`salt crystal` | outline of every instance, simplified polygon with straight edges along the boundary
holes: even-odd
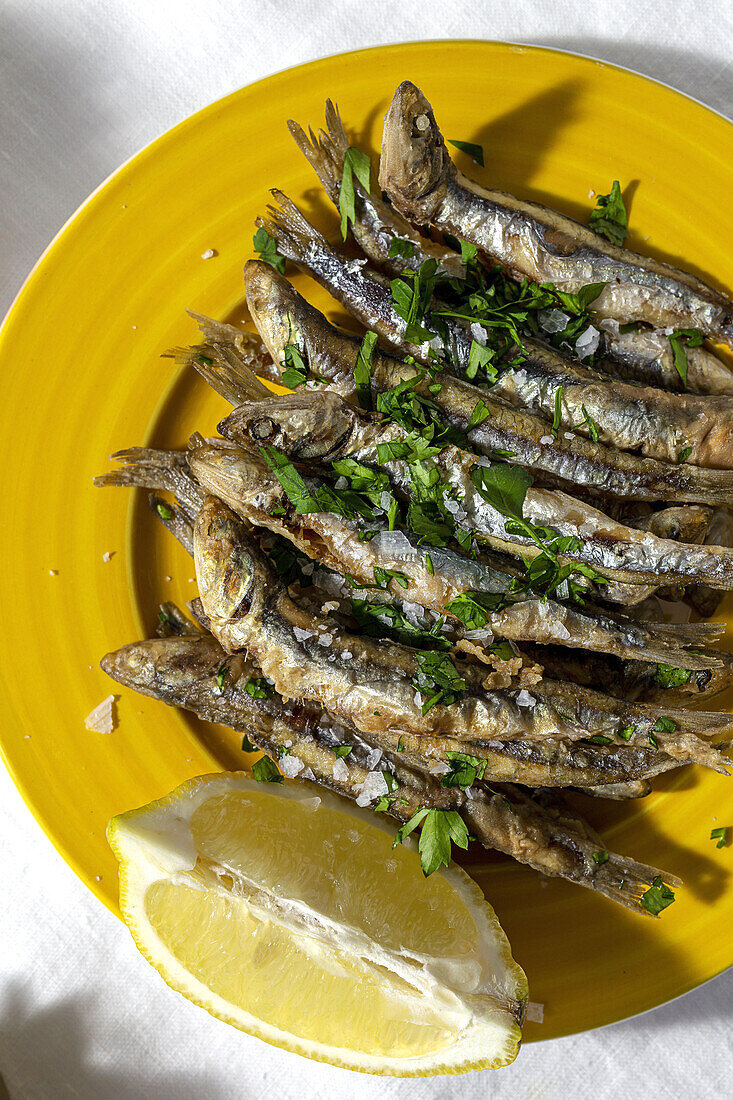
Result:
[[[542,1003],[528,1002],[527,1006],[526,1017],[527,1022],[543,1023],[544,1006]]]
[[[284,742],[285,747],[287,748],[291,748],[293,743],[292,740],[289,739]]]
[[[546,435],[540,438],[542,439],[540,440],[541,444],[551,444],[553,441],[553,437],[549,435]]]
[[[561,332],[566,328],[570,319],[569,315],[558,309],[553,308],[548,310],[542,310],[538,312],[537,317],[540,327],[549,334]]]
[[[293,778],[297,776],[304,768],[304,762],[299,758],[291,753],[284,756],[278,762],[280,769],[286,777]]]
[[[326,646],[330,645],[333,639],[333,635],[328,632],[324,633],[317,639],[319,644],[322,646]]]
[[[49,572],[48,570],[50,576],[57,576],[59,572],[58,570],[54,569],[49,569]]]
[[[361,786],[356,802],[358,806],[364,807],[374,800],[388,793],[388,786],[381,771],[371,771],[369,773]]]
[[[600,332],[593,325],[589,325],[587,329],[582,332],[575,342],[575,349],[580,358],[590,357],[597,350],[600,340]]]
[[[343,659],[347,660],[351,660],[353,656],[352,652],[351,651],[345,650],[342,655]]]
[[[314,632],[313,631],[294,626],[292,630],[297,641],[302,642],[314,636]]]
[[[306,779],[310,781],[315,781],[315,775],[310,767],[306,767],[302,773],[302,778]]]
[[[570,440],[572,440],[576,438],[574,433],[570,431],[565,431],[563,434],[565,439]]]
[[[468,640],[492,640],[494,635],[492,630],[486,627],[482,628],[478,628],[465,631],[464,637]]]
[[[473,322],[470,326],[470,330],[473,337],[476,342],[483,346],[486,346],[488,338],[487,330],[477,322]]]
[[[108,552],[110,551],[103,553],[102,558],[103,562],[109,562],[113,556],[114,552]]]
[[[536,699],[525,690],[527,689],[521,689],[516,696],[516,702],[521,707],[531,707],[536,703]]]
[[[392,502],[392,496],[388,491],[384,490],[380,496],[380,507],[386,512],[388,512]]]
[[[429,774],[435,776],[441,775],[449,773],[451,769],[449,765],[442,761],[438,761],[430,767]]]
[[[218,253],[215,249],[209,248],[202,253],[201,256],[202,259],[205,260],[215,257]]]
[[[415,704],[421,708],[424,701],[423,696],[419,692],[415,692],[414,699]]]
[[[172,579],[173,578],[169,575],[168,574],[165,578],[165,581],[170,582]]]
[[[445,500],[446,507],[449,512],[455,515],[459,510],[460,504],[456,501],[449,498]]]
[[[371,772],[375,770],[382,759],[383,753],[380,748],[374,748],[369,753],[367,757],[366,764],[367,770]]]
[[[335,483],[335,489],[340,490],[347,488],[348,484],[348,479],[343,476],[339,476]]]
[[[115,695],[108,695],[98,706],[93,709],[85,719],[85,725],[88,730],[100,733],[110,733],[116,726],[113,710],[113,706],[115,699]]]
[[[588,197],[590,199],[592,199],[595,193],[593,189],[592,188],[589,190]]]
[[[561,581],[561,584],[556,587],[556,593],[559,599],[568,599],[570,595],[570,591],[568,579]]]
[[[315,566],[315,562],[310,561],[305,564],[301,566],[302,571],[304,575],[308,576],[312,576]]]
[[[334,760],[332,773],[334,779],[338,782],[343,782],[348,779],[349,774],[349,770],[348,766],[343,758],[337,758]]]
[[[565,640],[569,639],[571,635],[569,631],[564,624],[559,622],[552,624],[551,629],[554,637]]]

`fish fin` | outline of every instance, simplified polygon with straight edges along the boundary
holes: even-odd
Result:
[[[348,143],[338,111],[331,101],[326,101],[326,123],[329,132],[320,131],[318,135],[310,127],[307,135],[299,124],[292,119],[287,123],[290,134],[313,168],[332,202],[338,204],[345,154]]]
[[[153,514],[180,543],[189,555],[193,555],[193,525],[195,518],[183,508],[161,498],[155,493],[151,493],[148,498],[150,507]]]
[[[581,885],[585,885],[606,897],[642,915],[654,917],[641,903],[642,896],[659,876],[665,884],[676,889],[682,886],[682,880],[675,876],[652,866],[643,864],[613,852],[608,852],[608,859],[598,867],[590,881],[579,880]]]
[[[211,622],[204,610],[200,597],[196,597],[187,603],[188,608],[197,623],[206,631],[210,632],[211,626]]]
[[[283,192],[272,188],[271,193],[279,204],[279,208],[271,205],[267,209],[267,218],[257,218],[257,224],[263,226],[271,236],[276,238],[279,252],[288,259],[298,264],[307,263],[307,247],[315,240],[330,249],[330,245],[319,231],[312,226],[295,204]]]
[[[163,638],[177,636],[201,637],[201,629],[187,617],[173,601],[166,601],[160,605],[159,614],[159,624],[156,628],[156,636]]]
[[[248,352],[248,347],[228,340],[213,339],[204,343],[187,348],[172,348],[165,355],[184,365],[193,367],[216,392],[231,404],[236,406],[250,400],[273,396],[271,392],[254,374]],[[244,334],[256,342],[259,349],[263,347],[259,338],[249,334]]]

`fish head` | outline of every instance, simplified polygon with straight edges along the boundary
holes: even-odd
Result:
[[[214,639],[203,635],[188,635],[154,639],[132,643],[106,655],[100,662],[101,668],[114,679],[141,692],[165,697],[169,689],[189,687],[220,664],[225,655]]]
[[[228,442],[211,444],[199,439],[188,452],[188,463],[193,475],[204,490],[218,497],[240,514],[248,515],[250,511],[279,505],[284,494],[278,482],[262,458]]]
[[[253,320],[275,364],[283,364],[285,357],[285,348],[289,345],[296,345],[301,352],[306,345],[302,322],[308,311],[308,305],[291,284],[270,265],[260,261],[250,260],[244,266],[244,279],[247,304]]]
[[[431,220],[444,196],[446,177],[454,169],[430,105],[421,91],[409,81],[404,81],[396,90],[384,123],[380,162],[379,182],[398,210],[410,219],[415,218],[427,222]]]
[[[194,528],[194,561],[201,602],[205,613],[211,619],[213,635],[222,640],[217,626],[242,618],[255,605],[260,603],[268,581],[277,588],[277,581],[257,545],[250,529],[218,498],[208,497],[199,512]]]
[[[354,429],[358,416],[358,412],[338,395],[328,391],[305,391],[272,398],[240,406],[218,425],[219,433],[242,446],[274,447],[295,460],[318,462],[331,461],[340,456]]]

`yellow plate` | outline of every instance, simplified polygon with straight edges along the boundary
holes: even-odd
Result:
[[[115,687],[96,666],[104,652],[151,633],[162,598],[183,602],[195,593],[192,565],[150,516],[144,495],[92,488],[92,477],[108,468],[108,453],[133,444],[180,445],[194,428],[210,434],[226,406],[195,377],[181,374],[160,352],[196,336],[185,306],[220,318],[243,319],[241,269],[251,250],[253,220],[276,185],[312,211],[317,224],[333,234],[337,218],[286,130],[286,118],[319,125],[326,96],[336,97],[356,141],[378,150],[383,116],[397,82],[409,77],[426,91],[446,136],[485,145],[486,169],[462,165],[491,186],[545,202],[585,221],[593,204],[589,191],[607,192],[615,177],[632,193],[630,245],[733,286],[730,235],[723,232],[733,185],[733,128],[723,118],[666,87],[606,64],[550,50],[480,42],[437,42],[388,47],[328,58],[269,78],[214,104],[165,135],[123,167],[90,198],[49,248],[20,294],[0,335],[4,399],[1,407],[4,535],[0,542],[4,621],[1,655],[3,756],[34,815],[70,864],[105,904],[117,906],[116,866],[103,834],[110,816],[155,799],[194,774],[243,764],[236,736],[130,692],[120,692],[119,727],[108,737],[86,731],[83,717]],[[592,804],[587,815],[603,829],[608,846],[677,873],[687,881],[677,903],[655,924],[626,913],[590,893],[559,880],[547,881],[503,858],[488,856],[470,863],[510,938],[515,956],[528,973],[532,999],[545,1003],[545,1024],[528,1026],[527,1038],[545,1038],[605,1024],[659,1004],[714,976],[733,961],[730,847],[717,850],[708,835],[714,825],[733,824],[733,787],[717,774],[691,769],[657,782],[655,794],[637,806]],[[319,304],[327,299],[310,284],[306,291]]]

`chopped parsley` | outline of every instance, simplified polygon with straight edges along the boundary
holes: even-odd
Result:
[[[268,465],[274,473],[294,508],[296,514],[303,514],[319,512],[331,512],[349,519],[356,519],[360,516],[369,519],[374,519],[374,512],[369,506],[356,492],[348,490],[338,490],[325,485],[309,486],[285,454],[273,447],[261,447],[260,450]]]
[[[257,752],[261,750],[252,742],[246,734],[242,738],[241,748],[243,752]]]
[[[593,443],[597,443],[599,439],[598,427],[586,409],[584,405],[581,406],[584,417],[584,423],[588,430],[589,436]]]
[[[469,590],[452,599],[446,606],[445,609],[460,620],[468,630],[482,629],[490,623],[492,613],[502,609],[509,601],[503,594],[485,593]]]
[[[361,184],[366,192],[370,194],[371,184],[371,164],[369,156],[354,147],[349,147],[345,153],[338,205],[341,216],[341,239],[346,240],[348,233],[348,223],[354,224],[356,220],[356,195],[354,185],[354,176]]]
[[[276,763],[269,757],[265,755],[253,763],[252,767],[252,774],[255,780],[262,782],[280,783],[284,782],[284,777],[277,767]]]
[[[627,215],[620,187],[619,182],[614,179],[611,192],[607,195],[597,195],[596,206],[590,216],[589,225],[592,230],[618,247],[623,247],[624,242],[628,236],[628,228]]]
[[[282,380],[283,385],[293,389],[306,382],[308,374],[308,369],[296,344],[288,343],[284,349]]]
[[[468,422],[467,429],[469,431],[484,422],[490,415],[489,411],[482,399],[479,399],[474,407]]]
[[[449,139],[447,139],[449,144],[470,157],[479,165],[484,168],[484,150],[481,144]]]
[[[657,663],[653,678],[655,682],[664,688],[677,688],[685,684],[690,680],[692,673],[688,670],[678,668],[664,664]]]
[[[253,699],[265,699],[269,697],[271,693],[271,688],[267,681],[264,677],[251,677],[245,685],[245,690]]]
[[[466,691],[467,686],[450,657],[443,653],[435,651],[417,652],[415,660],[418,669],[410,683],[419,694],[427,697],[421,708],[424,716],[436,705],[447,706],[453,704]]]
[[[632,737],[636,730],[636,725],[630,724],[618,731],[618,736],[623,740],[627,742],[631,740]]]
[[[552,435],[557,439],[562,420],[562,406],[563,386],[561,385],[556,389],[554,404],[554,412],[552,426]]]
[[[686,346],[693,347],[701,346],[703,342],[703,334],[697,328],[686,328],[682,329],[675,329],[668,337],[673,356],[673,364],[682,382],[683,388],[687,386],[688,363],[686,351]]]
[[[655,878],[647,891],[641,896],[640,901],[641,906],[654,916],[658,916],[661,912],[675,901],[675,894],[663,881],[661,874]]]
[[[400,844],[420,825],[421,831],[419,842],[419,849],[423,874],[428,877],[442,866],[450,864],[452,843],[463,849],[468,849],[468,833],[465,823],[457,811],[433,809],[422,807],[398,830],[393,844],[393,848]]]
[[[441,618],[431,624],[424,618],[417,623],[411,622],[400,608],[395,605],[374,603],[364,600],[351,598],[352,614],[365,634],[378,637],[393,636],[399,641],[412,646],[429,646],[441,649],[449,649],[452,643],[440,632],[445,619]]]
[[[684,462],[688,457],[692,450],[692,446],[687,446],[680,451],[677,456],[677,463],[680,464]]]
[[[222,663],[217,671],[216,678],[217,686],[215,690],[218,695],[223,694],[225,679],[229,671],[229,667],[226,663]]]
[[[444,774],[441,779],[441,786],[448,788],[458,787],[462,789],[466,789],[473,786],[474,782],[483,778],[487,765],[487,761],[465,753],[447,751],[446,756],[451,768],[450,772]]]
[[[395,237],[391,240],[388,255],[391,258],[398,258],[408,260],[414,256],[416,246],[414,242],[408,239]]]
[[[660,716],[657,720],[652,728],[653,733],[659,732],[672,733],[676,730],[676,724],[669,716]]]
[[[425,559],[425,564],[427,571],[431,576],[434,575],[434,567],[431,556],[428,554],[426,554]]]
[[[595,863],[600,866],[608,862],[609,858],[609,852],[606,850],[601,850],[592,853],[592,857]]]
[[[356,395],[360,406],[366,410],[371,410],[372,406],[371,383],[371,365],[374,348],[377,340],[377,333],[368,330],[361,343],[354,369],[354,376]]]
[[[161,519],[165,521],[168,521],[172,519],[173,515],[172,509],[166,504],[162,502],[158,502],[156,505],[156,510]]]
[[[712,829],[710,835],[710,840],[717,840],[716,848],[720,849],[727,846],[730,827],[719,827],[721,828]]]
[[[337,758],[343,758],[347,756],[351,753],[353,746],[347,744],[343,744],[338,746],[334,748],[334,753]]]
[[[260,226],[255,233],[253,239],[254,250],[258,253],[260,260],[264,261],[284,275],[285,267],[285,258],[279,255],[277,251],[277,243],[276,238],[272,237],[264,227]]]

